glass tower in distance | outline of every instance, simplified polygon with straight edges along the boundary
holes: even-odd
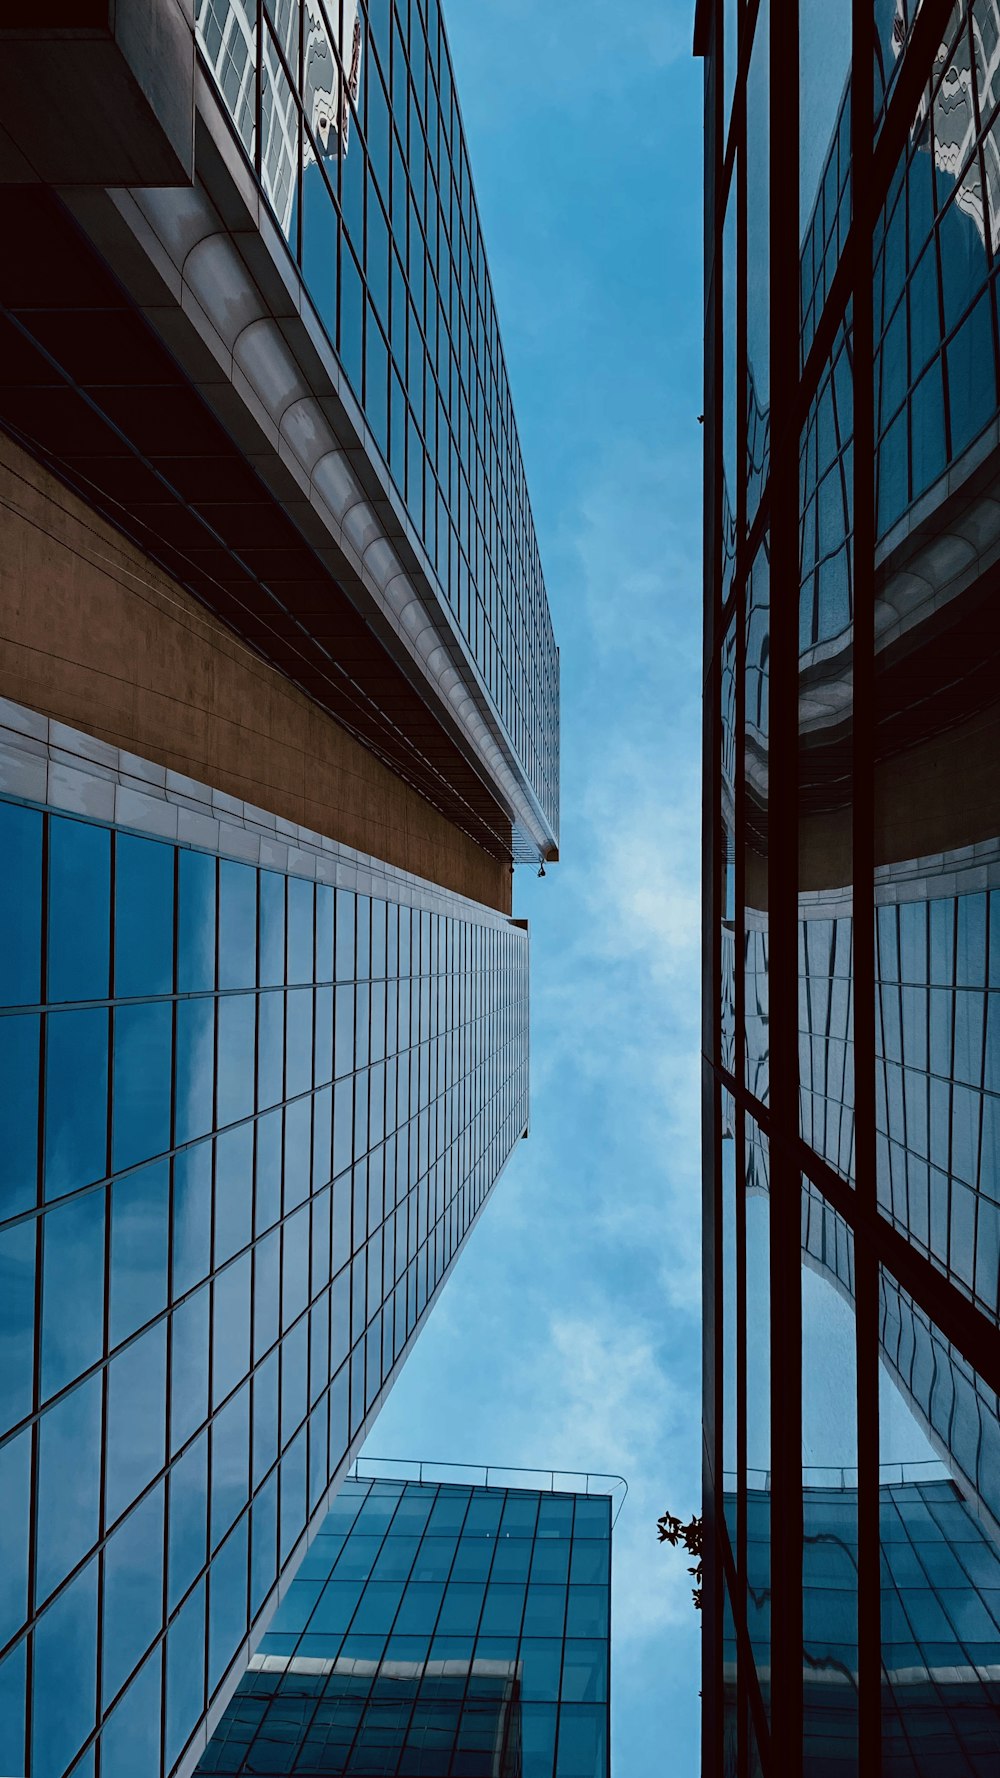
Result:
[[[276,6],[154,0],[77,39],[46,27],[0,31],[0,214],[20,249],[0,265],[0,904],[0,1055],[5,1107],[0,1183],[0,1771],[34,1778],[189,1778],[528,1119],[528,933],[510,912],[513,865],[558,857],[558,666],[444,30],[436,0],[283,0]]]
[[[453,1482],[450,1466],[380,1465],[374,1461],[344,1483],[199,1765],[199,1774],[361,1774],[393,1778],[608,1778],[611,1513],[623,1485],[606,1477],[530,1477],[519,1472],[468,1472],[468,1483]],[[392,1478],[393,1469],[411,1471],[411,1479]]]
[[[997,311],[1000,270],[1000,13],[995,0],[815,6],[804,0],[701,0],[695,50],[704,57],[706,170],[704,1208],[705,1244],[705,1587],[704,1770],[708,1778],[821,1778],[880,1771],[894,1778],[974,1777],[1000,1768],[1000,794],[995,598],[1000,472]]]

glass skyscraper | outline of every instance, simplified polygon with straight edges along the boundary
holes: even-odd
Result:
[[[426,1479],[449,1470],[413,1464],[414,1479],[353,1477],[346,1481],[199,1764],[198,1773],[257,1774],[275,1778],[282,1773],[420,1775],[430,1778],[608,1778],[609,1620],[613,1478],[560,1477],[540,1492],[515,1471],[499,1486],[485,1471],[466,1484]],[[573,1494],[570,1485],[584,1482],[590,1492]]]
[[[1000,14],[994,0],[816,6],[804,0],[729,0],[697,6],[696,49],[706,60],[706,858],[704,1034],[706,1527],[704,1772],[828,1776],[877,1770],[896,1778],[988,1773],[1000,1765],[1000,1345],[1000,789],[995,624],[990,617],[997,555]]]
[[[477,1217],[528,1123],[528,932],[511,914],[513,864],[558,857],[558,669],[444,31],[436,4],[177,5],[155,0],[84,36],[0,27],[0,216],[17,249],[0,264],[0,831],[0,1079],[0,1772],[33,1778],[188,1778]]]

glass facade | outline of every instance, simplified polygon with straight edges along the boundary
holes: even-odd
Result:
[[[380,453],[423,548],[426,570],[553,831],[558,829],[558,662],[448,48],[438,0],[198,0],[195,10],[198,45],[369,428],[365,447]]]
[[[199,1773],[277,1775],[291,1772],[444,1778],[608,1778],[611,1497],[481,1485],[352,1478],[345,1481],[198,1767]]]
[[[341,859],[295,846],[284,871],[30,803],[0,800],[4,948],[0,960],[0,1042],[5,1104],[0,1200],[0,1770],[28,1778],[156,1778],[176,1771],[207,1710],[234,1682],[287,1574],[323,1510],[527,1120],[527,934],[500,915],[397,874],[393,899],[346,886]],[[245,860],[249,833],[234,822],[228,838]]]
[[[706,1542],[704,1772],[822,1778],[879,1770],[896,1778],[985,1773],[999,1769],[1000,1353],[1000,681],[992,606],[1000,539],[998,352],[1000,9],[995,0],[823,6],[805,0],[722,0],[699,7],[697,49],[706,57],[706,829],[712,849],[705,913]]]

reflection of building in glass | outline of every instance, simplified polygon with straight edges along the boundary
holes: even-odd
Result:
[[[706,1223],[709,1256],[706,1499],[712,1579],[706,1591],[705,1774],[816,1778],[880,1769],[900,1778],[989,1771],[1000,1763],[998,1564],[1000,1552],[1000,812],[1000,659],[992,610],[999,548],[1000,408],[998,393],[1000,14],[994,0],[961,6],[891,3],[876,8],[876,67],[851,56],[832,8],[798,9],[799,95],[844,95],[818,143],[810,102],[801,104],[797,141],[788,132],[789,45],[766,4],[749,12],[752,45],[723,41],[728,8],[702,6],[697,41],[723,74],[707,86],[708,284],[718,292],[706,343],[708,758],[712,762],[706,1006],[719,1009],[707,1032]],[[766,341],[770,455],[762,467],[752,401],[741,416],[738,392],[754,382]],[[747,73],[721,161],[713,158],[728,81]],[[755,173],[771,143],[770,214],[762,214]],[[718,546],[732,511],[748,516],[730,560]],[[813,191],[800,190],[800,167],[818,169]]]
[[[558,665],[439,8],[322,1],[144,0],[141,31],[0,30],[0,214],[17,251],[0,258],[0,1072],[0,1771],[24,1778],[188,1778],[528,1121],[528,938],[512,914],[513,862],[558,856]]]
[[[300,151],[304,168],[318,157],[345,155],[349,147],[351,107],[358,105],[363,35],[357,0],[334,3],[330,19],[319,0],[285,1],[268,11],[260,92],[260,150],[256,149],[257,7],[249,13],[244,0],[200,0],[196,21],[199,42],[246,149],[260,167],[262,183],[287,240],[291,234],[298,187]],[[307,124],[300,143],[299,120],[291,83],[296,81],[301,54],[303,115]]]
[[[286,1772],[424,1774],[430,1778],[607,1778],[608,1710],[611,1501],[600,1494],[538,1493],[519,1487],[360,1479],[346,1481],[198,1767],[199,1773],[256,1774],[271,1778]]]

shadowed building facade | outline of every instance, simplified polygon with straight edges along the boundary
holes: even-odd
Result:
[[[444,29],[436,0],[155,4],[33,13],[0,31],[0,214],[16,249],[0,266],[0,1066],[5,1089],[0,1195],[0,1771],[36,1778],[179,1778],[190,1773],[528,1119],[528,936],[511,914],[512,866],[558,856],[558,667]]]
[[[705,870],[704,1081],[706,1595],[704,1769],[712,1775],[886,1773],[898,1778],[987,1773],[1000,1761],[1000,1498],[1000,1301],[1000,793],[995,595],[1000,485],[997,302],[1000,255],[1000,16],[994,1],[816,7],[797,0],[732,0],[697,7],[696,49],[705,59],[706,138]]]
[[[559,1491],[532,1489],[517,1471],[506,1472],[507,1487],[488,1481],[485,1470],[469,1486],[450,1481],[350,1478],[343,1486],[201,1762],[199,1773],[258,1774],[273,1778],[287,1772],[467,1778],[606,1778],[609,1768],[610,1569],[613,1479],[558,1477]],[[567,1491],[576,1480],[594,1491],[575,1495]],[[400,1466],[427,1475],[436,1466]]]

